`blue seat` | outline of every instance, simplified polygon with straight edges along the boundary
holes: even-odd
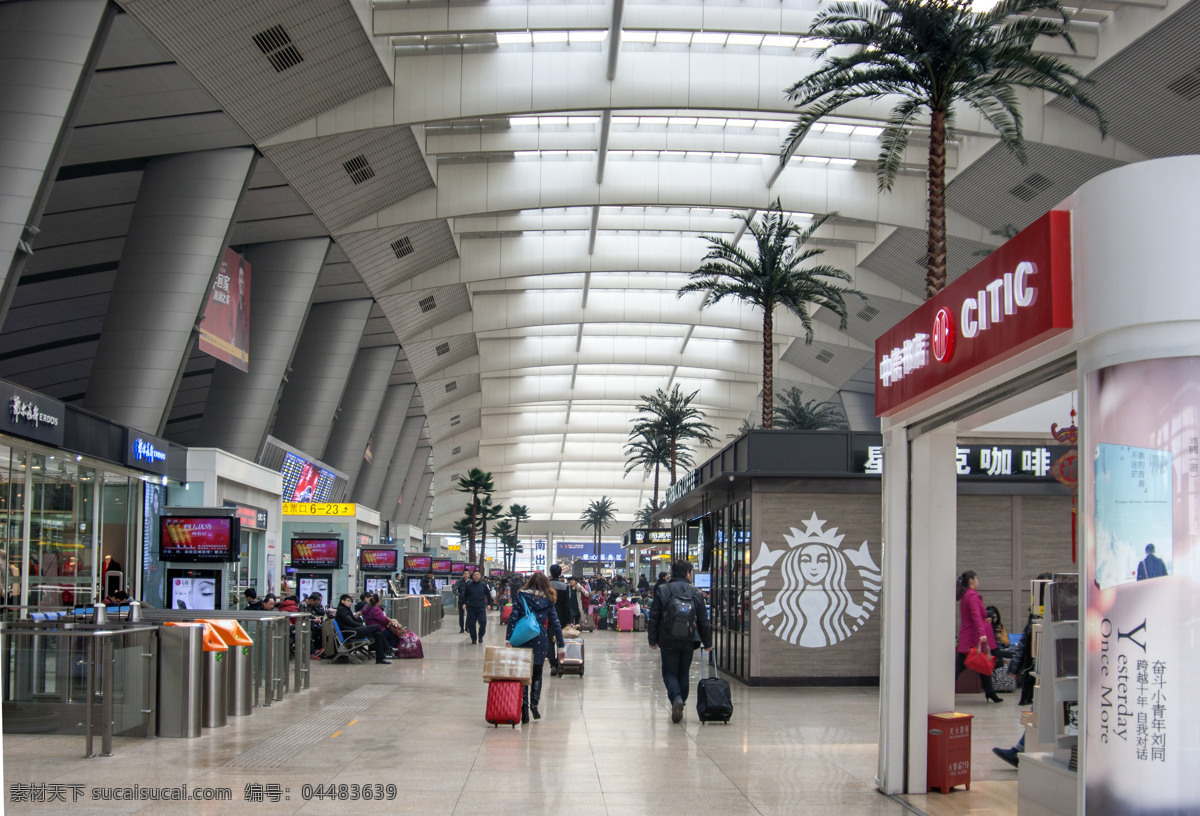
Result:
[[[369,656],[370,650],[374,643],[373,639],[357,636],[352,633],[348,635],[341,630],[336,620],[331,620],[338,643],[338,652],[334,659],[339,659],[344,656],[351,662],[359,662]]]

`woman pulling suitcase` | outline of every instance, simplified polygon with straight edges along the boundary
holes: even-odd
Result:
[[[565,646],[561,625],[555,607],[556,593],[543,573],[535,572],[516,596],[507,625],[506,634],[506,645],[508,645],[516,624],[527,615],[533,615],[538,623],[539,635],[516,647],[533,649],[531,684],[524,688],[522,711],[522,724],[529,723],[531,713],[534,719],[541,719],[538,708],[542,687],[543,669],[550,643],[549,635],[553,635],[560,650]]]

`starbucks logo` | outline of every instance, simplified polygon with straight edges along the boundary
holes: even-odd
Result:
[[[841,549],[843,535],[837,535],[837,528],[824,529],[825,522],[814,513],[801,530],[791,527],[791,535],[784,535],[785,546],[772,551],[764,541],[752,567],[751,604],[758,618],[774,635],[791,644],[811,648],[827,647],[847,639],[863,625],[875,608],[881,586],[881,570],[874,562],[865,540],[858,549]],[[856,599],[846,587],[847,572],[853,567],[863,582],[861,598]],[[782,585],[771,598],[765,589],[768,577],[777,569],[782,577]]]

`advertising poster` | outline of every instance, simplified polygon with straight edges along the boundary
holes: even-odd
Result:
[[[581,542],[559,541],[556,545],[558,558],[593,562],[597,561],[593,542]],[[608,562],[620,561],[625,559],[625,550],[621,542],[611,542],[601,541],[600,560]]]
[[[1088,472],[1085,521],[1086,593],[1086,710],[1082,716],[1086,745],[1083,764],[1087,815],[1118,814],[1153,816],[1200,812],[1200,787],[1194,784],[1195,769],[1200,766],[1200,708],[1192,702],[1189,687],[1200,674],[1200,586],[1200,356],[1125,363],[1088,374],[1082,459]]]
[[[340,568],[340,541],[335,539],[292,539],[292,566],[298,568]]]
[[[408,555],[404,555],[404,571],[413,572],[429,572],[432,568],[432,556]]]
[[[392,573],[397,571],[397,551],[393,549],[382,550],[376,549],[364,549],[361,553],[361,564],[363,571]]]
[[[160,558],[164,561],[231,561],[230,519],[211,518],[161,518],[163,535],[160,544]]]
[[[311,594],[316,593],[320,595],[322,606],[328,608],[331,602],[330,581],[328,578],[316,576],[307,576],[298,578],[298,584],[301,598],[308,598]]]
[[[199,349],[204,352],[243,371],[248,371],[248,333],[250,298],[250,265],[233,250],[227,247],[221,260],[200,326]]]
[[[171,594],[172,608],[177,609],[202,610],[216,610],[217,579],[213,577],[176,577],[171,579]]]
[[[332,473],[313,464],[287,451],[281,471],[283,482],[283,501],[297,503],[322,503],[328,501],[335,478]]]

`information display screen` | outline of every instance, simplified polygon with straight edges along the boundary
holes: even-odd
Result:
[[[240,558],[240,525],[238,519],[225,516],[219,517],[194,515],[196,516],[160,516],[160,560],[170,562],[234,562]]]
[[[448,559],[437,559],[432,561],[432,571],[436,573],[451,573],[452,571],[453,562]]]
[[[215,610],[219,608],[221,581],[220,572],[216,570],[168,570],[168,580],[169,604],[171,609],[194,610]]]
[[[455,562],[451,564],[451,575],[457,576],[463,574],[466,565],[462,563]]]
[[[335,479],[335,474],[287,451],[281,471],[283,479],[282,496],[284,502],[311,503],[328,503]]]
[[[322,539],[294,538],[291,543],[293,568],[302,569],[339,569],[342,565],[342,542],[338,539]]]
[[[424,573],[432,570],[432,557],[419,555],[404,555],[404,571],[409,572],[420,572]]]
[[[362,549],[360,559],[360,567],[363,572],[370,572],[393,573],[397,571],[398,557],[398,551],[394,549]]]
[[[705,572],[698,572],[693,574],[693,585],[697,588],[703,590],[707,590],[711,589],[711,573]]]

